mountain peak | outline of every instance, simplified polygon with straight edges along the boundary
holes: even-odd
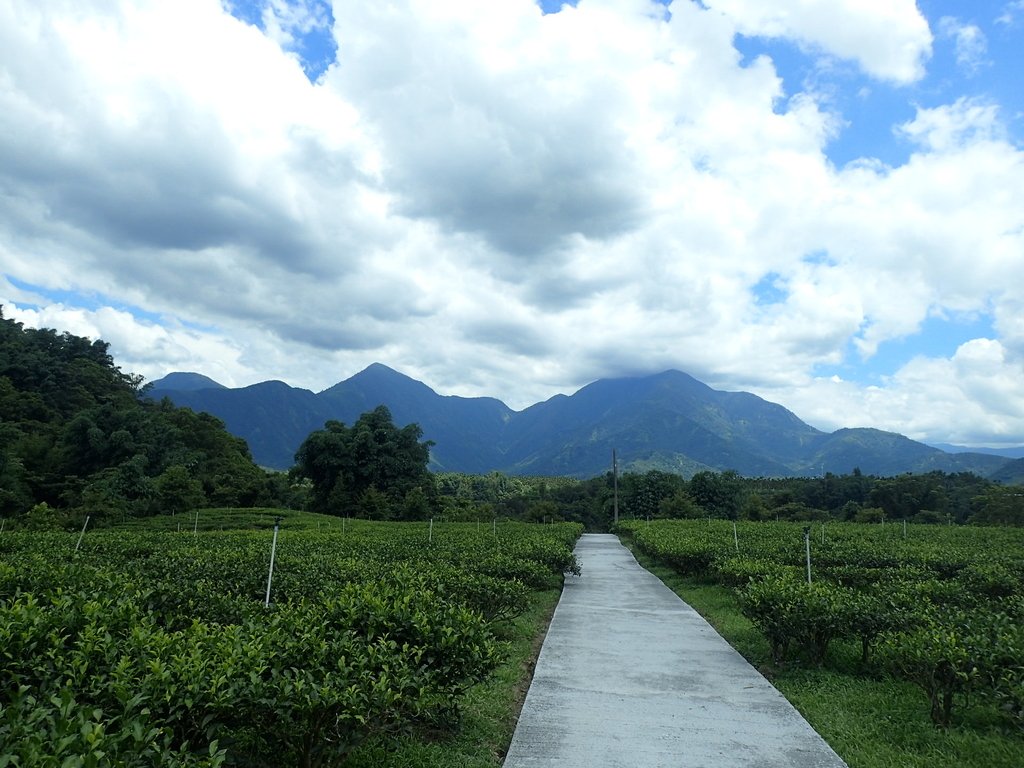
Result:
[[[360,392],[363,399],[373,399],[377,396],[391,394],[414,395],[420,397],[438,395],[425,384],[381,363],[373,363],[346,380],[336,384],[320,393],[329,398],[348,397],[354,392]],[[376,402],[373,407],[381,403]]]
[[[377,362],[373,362],[361,371],[352,376],[351,379],[369,376],[380,377],[384,377],[407,380],[412,380],[410,377],[384,364]]]
[[[152,382],[152,389],[159,390],[192,391],[207,389],[226,389],[225,386],[206,376],[195,372],[172,372],[162,378]]]

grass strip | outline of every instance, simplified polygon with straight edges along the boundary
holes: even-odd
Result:
[[[768,642],[742,614],[732,589],[685,577],[630,547],[640,564],[655,575],[701,615],[799,710],[851,768],[933,768],[937,766],[957,766],[961,768],[1020,768],[1024,751],[1024,733],[993,717],[991,712],[981,707],[963,707],[952,728],[944,730],[933,726],[928,714],[928,702],[923,692],[912,684],[859,668],[858,647],[852,643],[836,643],[825,666],[814,668],[794,666],[773,667]]]
[[[496,768],[501,766],[512,737],[547,627],[559,599],[560,589],[537,593],[529,611],[505,625],[503,635],[505,650],[504,659],[489,679],[470,690],[462,703],[463,720],[457,733],[434,739],[417,734],[402,738],[396,743],[368,743],[353,752],[345,764],[346,768],[478,768]]]

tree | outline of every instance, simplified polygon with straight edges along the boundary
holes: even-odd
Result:
[[[407,521],[420,521],[428,519],[431,514],[431,507],[427,496],[420,487],[415,487],[406,493],[403,500],[400,518]]]
[[[356,503],[356,516],[371,520],[388,520],[393,518],[388,497],[372,485],[362,492]]]
[[[742,502],[740,510],[741,519],[758,521],[766,519],[769,513],[767,506],[763,498],[759,495],[755,493],[750,493]]]
[[[419,442],[423,432],[417,423],[399,429],[394,424],[389,410],[382,405],[362,415],[351,428],[336,420],[326,421],[324,429],[311,433],[296,452],[293,476],[308,479],[312,485],[311,506],[318,511],[334,514],[344,514],[347,509],[372,509],[374,515],[381,514],[375,493],[392,505],[399,508],[414,489],[419,489],[432,505],[436,495],[433,479],[427,470],[431,442]],[[368,505],[364,498],[372,487],[370,497],[375,503]]]
[[[188,477],[198,481],[208,502],[233,506],[267,505],[277,502],[273,494],[277,488],[254,462],[244,441],[228,433],[223,423],[211,416],[176,407],[169,401],[153,402],[140,391],[141,376],[123,373],[114,363],[106,343],[45,329],[29,329],[3,317],[0,311],[0,515],[22,516],[42,502],[64,514],[110,519],[175,510],[181,506],[181,492],[195,501],[195,488],[184,488],[173,472],[163,497],[154,482],[172,467],[183,467]],[[172,503],[168,509],[161,508],[161,500]]]
[[[883,509],[878,507],[863,508],[856,512],[853,518],[853,522],[864,523],[883,523],[885,519],[885,513]]]
[[[659,516],[664,518],[683,519],[690,519],[702,517],[705,513],[702,508],[698,506],[686,491],[680,490],[671,496],[661,500],[659,507]]]
[[[741,505],[744,489],[742,480],[735,470],[727,470],[721,473],[703,471],[696,473],[690,482],[688,490],[690,495],[708,514],[729,519],[737,519]]]
[[[920,475],[906,474],[878,480],[869,494],[870,506],[881,508],[888,519],[898,519],[911,518],[920,511],[925,510],[937,511],[943,514],[948,513],[948,504],[945,487],[945,475],[939,471]]]
[[[561,517],[557,503],[547,500],[541,500],[535,502],[529,506],[524,517],[525,521],[537,523],[552,522],[560,522],[564,519]]]
[[[162,511],[172,513],[183,513],[201,506],[207,501],[200,482],[189,475],[188,470],[183,466],[175,465],[164,471],[155,481],[156,491]]]
[[[1024,489],[1018,486],[1014,487],[992,486],[986,492],[975,499],[975,511],[970,519],[970,523],[985,525],[999,525],[1024,526]]]

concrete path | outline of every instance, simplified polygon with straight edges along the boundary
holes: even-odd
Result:
[[[575,551],[583,569],[580,577],[569,576],[546,637],[505,764],[505,768],[702,768],[845,768],[845,764],[774,687],[759,674],[692,609],[639,564],[614,535],[583,535]]]

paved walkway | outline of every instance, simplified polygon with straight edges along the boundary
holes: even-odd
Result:
[[[845,768],[845,764],[774,687],[761,676],[694,611],[637,562],[612,534],[583,535],[575,551],[583,569],[580,577],[569,576],[546,637],[504,768],[812,768]]]

